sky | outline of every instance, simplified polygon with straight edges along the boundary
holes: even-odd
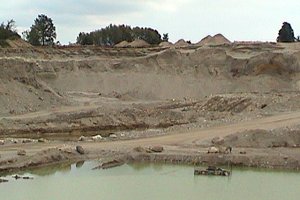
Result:
[[[221,33],[231,41],[275,41],[283,22],[288,21],[292,26],[296,36],[300,35],[300,15],[299,10],[300,4],[300,0],[290,0],[286,1],[278,0],[9,0],[0,0],[1,1],[6,1],[0,4],[0,21],[5,22],[13,18],[16,22],[18,33],[21,33],[29,28],[33,23],[35,18],[40,14],[44,14],[51,18],[56,26],[57,40],[63,44],[74,43],[79,32],[89,32],[103,28],[110,24],[125,24],[133,26],[150,27],[158,30],[161,34],[165,33],[169,34],[170,41],[175,42],[180,39],[190,40],[193,42],[197,42],[207,35],[213,35]]]

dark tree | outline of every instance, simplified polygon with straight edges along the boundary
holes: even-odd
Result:
[[[277,38],[277,42],[295,42],[295,39],[294,32],[291,26],[288,22],[284,22],[281,29],[280,28],[279,33]]]
[[[6,40],[8,40],[6,39],[12,40],[20,38],[20,36],[17,32],[15,28],[15,22],[14,20],[10,20],[5,24],[4,22],[0,24],[0,46],[3,47],[9,46],[9,45]]]
[[[168,42],[169,40],[169,38],[168,33],[164,33],[166,34],[163,34],[163,38],[161,39],[165,42]]]
[[[0,28],[0,39],[3,40],[16,38],[20,38],[20,37],[17,32],[15,28],[15,21],[13,20],[8,20],[6,24],[3,22],[1,23]]]
[[[33,45],[53,45],[56,38],[56,29],[51,18],[50,18],[45,15],[41,14],[35,19],[34,23],[31,27],[29,31],[26,31],[22,34],[24,35],[26,40]]]
[[[92,45],[109,46],[113,46],[118,43],[124,41],[131,42],[136,39],[142,39],[149,43],[150,44],[158,44],[162,41],[161,39],[161,35],[157,32],[159,31],[149,28],[142,28],[138,27],[132,28],[130,26],[124,25],[114,25],[110,24],[110,25],[104,28],[88,33],[79,33],[79,35],[77,38],[77,43],[83,45]]]

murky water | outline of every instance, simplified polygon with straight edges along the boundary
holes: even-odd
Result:
[[[4,200],[97,200],[131,200],[135,199],[140,200],[197,200],[201,199],[206,200],[274,200],[296,200],[300,199],[300,172],[275,171],[257,170],[234,169],[231,177],[221,177],[193,176],[194,167],[188,166],[157,165],[157,164],[146,165],[140,164],[128,165],[106,170],[90,170],[97,165],[95,162],[86,162],[77,164],[46,168],[32,171],[24,174],[25,175],[33,176],[34,180],[15,180],[8,176],[9,182],[0,184],[0,197]]]

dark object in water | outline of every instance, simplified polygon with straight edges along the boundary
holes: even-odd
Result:
[[[0,183],[4,183],[9,181],[8,180],[0,178]]]
[[[19,179],[32,180],[33,178],[34,177],[25,176],[23,177],[19,175],[15,175],[11,177],[17,180]]]
[[[218,168],[214,166],[210,166],[206,169],[204,169],[198,168],[194,170],[194,175],[206,175],[223,176],[229,176],[231,175],[230,171],[226,170],[227,169]]]
[[[122,160],[118,160],[114,159],[114,160],[102,163],[102,164],[92,169],[107,169],[120,166],[126,163]]]

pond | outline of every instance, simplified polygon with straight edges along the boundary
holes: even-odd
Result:
[[[97,165],[96,161],[69,165],[65,165],[34,170],[23,173],[23,175],[35,177],[33,180],[16,180],[9,176],[6,177],[10,182],[0,184],[0,195],[3,200],[91,200],[99,199],[108,200],[116,200],[120,199],[125,200],[139,199],[144,200],[194,200],[198,199],[209,200],[251,200],[256,199],[269,200],[283,200],[281,199],[295,200],[300,198],[300,173],[296,172],[268,170],[238,169],[233,169],[232,176],[228,177],[196,176],[193,175],[194,166],[151,164],[132,164],[105,170],[90,170]]]

